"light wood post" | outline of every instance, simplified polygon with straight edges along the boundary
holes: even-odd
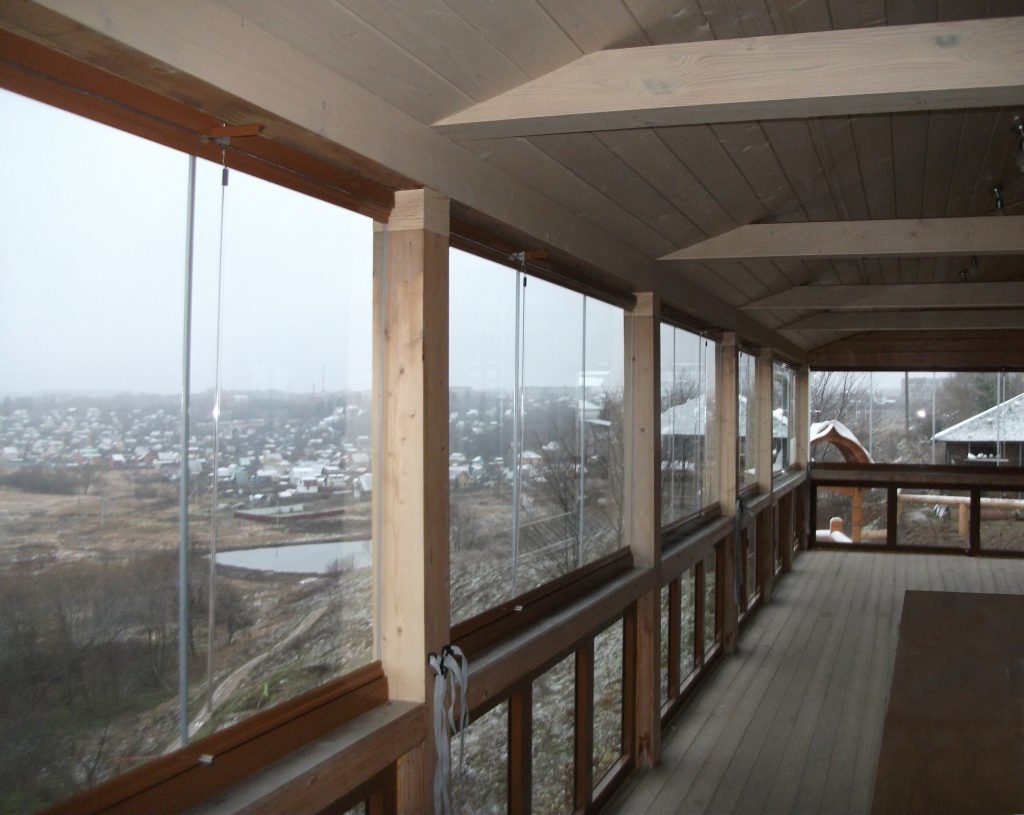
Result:
[[[810,372],[807,364],[796,368],[795,381],[795,403],[794,407],[796,427],[796,440],[795,465],[805,471],[809,471],[809,430],[810,426],[809,405],[809,384]],[[802,550],[807,548],[810,540],[813,536],[816,523],[815,512],[815,502],[811,501],[809,486],[795,494],[797,503],[795,510],[797,525],[798,547]]]
[[[626,393],[625,440],[625,530],[635,565],[658,572],[660,565],[661,491],[660,478],[660,302],[656,294],[645,292],[636,295],[636,304],[625,316],[625,389]],[[638,766],[655,766],[660,760],[660,581],[655,581],[653,589],[638,599],[636,615],[636,698],[633,754]]]
[[[755,473],[759,492],[771,494],[773,486],[773,458],[772,453],[774,441],[773,396],[774,374],[771,348],[762,348],[757,356],[755,372],[756,416],[758,428],[755,438],[757,447],[754,453]],[[758,573],[756,579],[761,592],[761,602],[768,602],[771,598],[774,580],[774,567],[773,546],[775,533],[774,508],[768,508],[758,517],[756,537]]]
[[[736,517],[738,446],[738,353],[736,333],[725,331],[717,347],[715,412],[717,417],[717,462],[719,481],[719,501],[723,517]],[[723,543],[722,562],[719,593],[722,598],[722,636],[723,650],[728,653],[736,650],[738,638],[738,600],[735,581],[738,567],[736,560],[736,535],[732,535]]]
[[[438,651],[449,639],[448,453],[448,199],[431,189],[398,191],[388,227],[378,226],[375,245],[380,263],[375,264],[375,313],[377,321],[375,360],[379,461],[375,461],[374,522],[379,534],[377,618],[381,655],[391,698],[420,702],[430,699],[431,673],[427,664],[427,654]],[[431,780],[435,759],[432,741],[399,761],[399,793],[401,812],[429,812],[432,807]]]

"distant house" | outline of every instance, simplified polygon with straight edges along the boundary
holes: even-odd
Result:
[[[1020,394],[934,435],[934,441],[945,443],[945,459],[947,464],[976,463],[1007,463],[1014,466],[1024,466],[1024,394]]]

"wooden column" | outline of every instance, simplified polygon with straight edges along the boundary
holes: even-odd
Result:
[[[774,426],[773,417],[773,356],[770,348],[761,348],[756,360],[755,383],[757,432],[755,437],[756,449],[753,453],[758,490],[762,493],[771,493],[773,484],[773,459],[772,455]],[[775,533],[774,510],[770,508],[761,513],[756,522],[756,540],[758,573],[755,578],[760,589],[762,603],[771,600],[774,578],[774,566],[773,547]]]
[[[796,368],[795,381],[795,419],[796,441],[795,466],[805,470],[809,470],[809,429],[810,425],[809,408],[809,382],[810,372],[807,364]],[[795,513],[797,524],[798,547],[802,550],[808,547],[810,537],[814,535],[816,520],[814,503],[810,501],[810,489],[805,488],[793,493],[796,502]]]
[[[716,439],[719,500],[723,517],[736,517],[738,437],[738,350],[735,332],[724,332],[717,347],[715,411],[717,440]],[[737,571],[735,535],[730,535],[723,545],[719,591],[722,601],[722,637],[723,649],[726,653],[735,651],[738,639],[738,601],[735,583]]]
[[[625,389],[626,393],[625,438],[625,534],[637,567],[653,569],[656,575],[660,566],[660,535],[661,519],[660,480],[660,303],[656,294],[645,292],[636,294],[636,304],[625,316]],[[660,581],[655,580],[653,589],[638,599],[636,612],[635,723],[632,751],[638,766],[655,766],[660,760]]]
[[[388,227],[378,226],[375,245],[379,262],[375,264],[375,347],[378,458],[374,463],[374,524],[379,533],[377,620],[381,656],[392,699],[427,702],[432,684],[426,656],[439,650],[449,639],[448,451],[448,199],[431,189],[398,191]],[[399,762],[399,799],[402,812],[429,812],[432,807],[433,742],[429,741]]]
[[[779,541],[782,569],[782,573],[788,573],[792,568],[794,532],[794,512],[795,502],[800,499],[802,492],[798,490],[789,493],[783,497],[779,504]]]

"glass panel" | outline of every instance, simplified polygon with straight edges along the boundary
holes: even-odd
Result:
[[[680,658],[680,678],[683,683],[695,669],[695,648],[694,644],[696,620],[695,570],[691,570],[680,577],[681,593],[681,635]]]
[[[370,661],[372,648],[371,447],[372,289],[373,237],[370,219],[233,170],[225,194],[221,233],[221,167],[201,161],[197,187],[196,269],[194,286],[190,532],[192,555],[190,648],[192,652],[192,733],[199,736],[302,693]],[[216,557],[215,580],[210,579],[211,558]]]
[[[1024,551],[1024,492],[983,492],[981,496],[981,549],[986,550],[1011,551],[1020,552]],[[1006,442],[1007,447],[1019,448],[1022,442]]]
[[[740,489],[756,483],[756,472],[757,426],[756,369],[756,360],[754,356],[741,351],[738,355],[739,397],[739,412],[738,469]]]
[[[898,496],[899,519],[898,544],[904,546],[938,546],[961,550],[967,549],[969,544],[969,495],[967,491],[903,489]]]
[[[862,543],[877,544],[886,542],[887,508],[887,489],[819,488],[817,492],[817,516],[815,520],[816,540],[825,543]]]
[[[513,411],[515,380],[516,275],[513,270],[454,249],[449,252],[450,270],[450,395],[450,465],[449,469],[450,505],[451,615],[453,625],[512,597],[513,484]]]
[[[623,410],[624,316],[622,310],[591,298],[586,298],[584,371],[581,383],[581,410],[579,414],[583,444],[583,481],[585,498],[580,509],[583,534],[582,564],[589,563],[622,547],[624,459]]]
[[[533,773],[533,811],[553,814],[573,812],[574,806],[574,765],[575,655],[571,654],[533,682],[533,734],[532,751]]]
[[[795,460],[796,446],[795,399],[795,371],[787,365],[776,362],[773,366],[773,437],[772,441],[773,473],[783,473]]]
[[[1017,372],[998,373],[990,372],[852,372],[814,371],[811,381],[811,421],[824,423],[838,419],[864,452],[854,454],[835,443],[835,437],[814,439],[816,430],[812,428],[811,454],[814,461],[844,461],[855,455],[882,463],[1018,465],[1024,461],[1018,445],[1014,444],[1015,418],[1024,400],[1018,397],[1024,390],[1024,374]],[[820,438],[827,429],[823,423],[816,429]]]
[[[713,477],[709,463],[714,437],[709,426],[710,411],[714,385],[714,344],[699,336],[663,323],[661,329],[661,367],[662,523],[666,525],[695,513],[715,500]]]
[[[622,547],[623,425],[623,311],[533,277],[525,280],[512,270],[452,249],[450,256],[450,528],[452,619],[456,623]],[[521,343],[519,378],[516,373],[516,339]],[[518,516],[515,510],[517,488],[520,494]],[[519,429],[521,452],[514,436]]]
[[[716,644],[718,633],[718,628],[716,610],[716,583],[717,579],[716,566],[716,556],[713,552],[704,559],[704,588],[705,594],[704,617],[704,652],[705,658]]]
[[[174,746],[177,726],[173,705],[177,683],[177,488],[171,479],[178,467],[187,160],[183,154],[4,91],[0,93],[0,193],[0,542],[0,811],[33,811],[122,772]]]
[[[580,487],[579,468],[579,383],[583,368],[583,319],[584,297],[543,281],[530,279],[527,290],[524,323],[523,383],[524,396],[521,504],[519,511],[519,561],[518,592],[529,590],[582,564],[582,539],[579,533]]]
[[[623,753],[623,622],[620,620],[596,636],[594,642],[594,672],[593,779],[596,786]]]
[[[465,785],[453,779],[453,795],[464,803],[462,811],[482,815],[504,815],[507,811],[508,783],[508,702],[502,703],[472,722],[465,732]],[[458,737],[452,739],[452,762],[458,762]]]

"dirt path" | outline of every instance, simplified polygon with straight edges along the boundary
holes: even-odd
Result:
[[[258,666],[271,655],[284,648],[306,633],[326,612],[327,606],[323,605],[310,612],[289,634],[266,651],[250,659],[226,677],[213,691],[212,710],[204,704],[189,726],[189,736],[194,736],[209,720],[213,712],[225,702],[238,688],[252,672]],[[176,749],[180,745],[176,742],[170,749]]]

